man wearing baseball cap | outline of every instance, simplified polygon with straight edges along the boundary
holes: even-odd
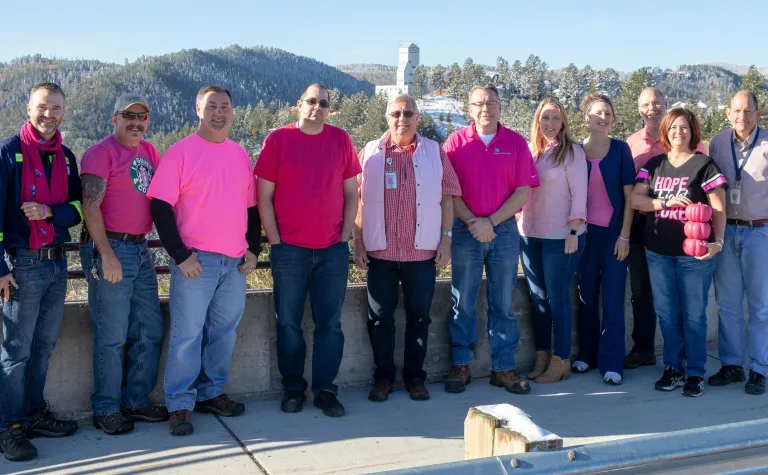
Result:
[[[95,144],[85,152],[81,165],[85,223],[80,251],[81,263],[89,284],[88,296],[94,335],[94,392],[91,396],[94,426],[108,434],[115,435],[132,431],[135,421],[158,422],[168,419],[168,410],[163,406],[150,404],[148,397],[156,382],[164,330],[164,323],[159,304],[157,277],[146,239],[152,228],[150,201],[146,193],[160,158],[153,145],[143,139],[148,129],[151,109],[146,99],[139,95],[130,93],[117,98],[112,117],[113,133]],[[123,371],[122,348],[125,344],[126,351],[125,377]]]

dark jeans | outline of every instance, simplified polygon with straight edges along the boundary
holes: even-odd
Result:
[[[435,287],[436,271],[434,259],[414,262],[399,262],[377,259],[371,257],[367,277],[368,301],[368,318],[367,325],[376,365],[374,379],[394,382],[396,373],[394,358],[395,332],[394,315],[398,300],[398,283],[402,282],[406,322],[404,361],[402,376],[405,383],[422,382],[426,380],[426,373],[423,369],[423,364],[426,357],[430,320],[430,310]]]
[[[126,242],[110,239],[109,242],[122,267],[122,281],[112,284],[103,278],[101,254],[95,251],[92,240],[80,248],[81,264],[88,281],[88,297],[94,336],[94,392],[91,397],[94,415],[106,415],[119,412],[121,406],[134,410],[150,404],[148,397],[156,383],[165,327],[160,308],[157,277],[146,241],[139,243]],[[95,264],[100,278],[95,279],[91,272]],[[126,345],[126,361],[123,365],[122,348]],[[94,262],[94,251],[98,257]]]
[[[570,359],[573,316],[570,289],[585,246],[586,234],[581,234],[578,239],[578,250],[571,254],[565,254],[565,239],[542,239],[533,237],[521,236],[521,254],[523,269],[529,288],[529,292],[532,303],[534,342],[537,351],[551,351],[553,329],[554,325],[554,354],[563,359]]]
[[[636,212],[631,230],[631,236],[629,260],[629,268],[633,317],[633,326],[632,337],[634,344],[632,351],[643,355],[655,355],[655,334],[657,323],[657,317],[654,308],[652,292],[644,241],[646,215]]]
[[[57,339],[62,318],[66,294],[67,268],[65,256],[52,259],[39,259],[28,257],[11,257],[12,273],[18,285],[10,301],[5,301],[3,305],[3,331],[4,339],[0,356],[0,431],[7,429],[11,424],[21,423],[42,411],[45,405],[44,390],[49,360]]]
[[[349,267],[349,245],[345,242],[340,242],[323,249],[310,249],[283,243],[271,247],[272,272],[274,281],[274,297],[277,320],[277,352],[279,369],[283,377],[281,382],[286,390],[306,390],[307,383],[303,376],[306,353],[306,345],[301,325],[307,293],[309,293],[312,318],[315,325],[312,364],[312,392],[327,391],[336,393],[338,388],[332,383],[338,372],[343,354],[344,336],[341,328],[340,317],[346,291]]]
[[[580,303],[578,320],[579,346],[579,359],[592,367],[597,367],[603,375],[610,371],[623,376],[623,361],[625,354],[625,335],[624,302],[628,260],[618,261],[614,253],[614,247],[619,234],[610,231],[605,227],[588,224],[588,228],[585,249],[579,266],[578,279]],[[602,323],[600,313],[600,296],[602,301]]]

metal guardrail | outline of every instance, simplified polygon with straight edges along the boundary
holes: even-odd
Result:
[[[534,475],[597,474],[620,470],[626,474],[645,473],[676,473],[687,468],[694,468],[696,474],[735,473],[764,473],[768,468],[768,419],[751,421],[678,431],[578,446],[555,451],[503,456],[384,472],[389,475],[513,475],[517,474]],[[712,462],[719,462],[720,466],[708,468]]]

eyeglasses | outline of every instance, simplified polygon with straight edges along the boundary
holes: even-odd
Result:
[[[123,118],[127,120],[134,120],[138,119],[140,121],[146,121],[149,117],[149,113],[143,112],[139,112],[123,111],[115,113],[115,115],[119,115]]]
[[[410,110],[406,110],[404,111],[396,111],[392,112],[389,114],[392,118],[397,119],[401,118],[401,114],[404,118],[412,118],[415,114],[415,112]]]
[[[471,103],[471,105],[476,107],[481,108],[484,106],[492,107],[496,106],[500,104],[500,102],[495,100],[490,100],[486,102],[477,102]]]
[[[318,100],[317,98],[309,98],[307,99],[303,99],[302,101],[309,105],[314,106],[319,104],[320,108],[321,108],[325,109],[330,107],[330,102],[327,100],[322,99]]]

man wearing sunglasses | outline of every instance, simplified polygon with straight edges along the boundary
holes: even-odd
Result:
[[[327,87],[315,83],[305,89],[297,102],[299,122],[274,130],[266,138],[254,171],[258,179],[259,206],[263,225],[271,246],[271,257],[277,325],[277,353],[284,391],[281,411],[289,413],[302,411],[307,383],[303,377],[306,346],[301,325],[306,297],[309,292],[313,319],[315,323],[312,372],[312,390],[314,394],[314,404],[330,417],[341,417],[346,411],[337,398],[337,386],[333,384],[341,363],[344,341],[340,320],[341,310],[346,292],[349,264],[349,246],[357,210],[357,176],[361,171],[351,138],[344,130],[325,123],[329,115],[329,97]]]
[[[402,283],[406,321],[404,362],[402,376],[411,400],[429,400],[430,395],[425,385],[426,373],[423,368],[429,335],[430,313],[438,267],[446,267],[450,259],[453,213],[453,197],[461,195],[458,179],[446,155],[437,142],[421,136],[416,132],[419,117],[416,102],[410,97],[402,94],[388,104],[386,117],[389,129],[380,139],[369,142],[359,154],[363,171],[359,178],[360,202],[355,232],[355,263],[368,273],[368,330],[376,366],[373,387],[369,394],[369,401],[385,402],[393,389],[396,373],[394,360],[395,330],[394,316],[398,298],[398,284]]]
[[[94,426],[113,436],[134,430],[134,421],[156,422],[167,420],[168,414],[166,407],[150,404],[148,396],[155,386],[164,332],[164,323],[159,304],[157,277],[146,239],[152,228],[150,201],[146,193],[160,159],[153,145],[143,139],[148,129],[151,109],[146,99],[136,94],[124,94],[117,99],[112,115],[113,133],[90,147],[83,156],[81,177],[84,197],[84,225],[80,251],[81,263],[89,285],[89,305],[94,336],[94,392],[91,396]],[[127,347],[124,379],[122,347]]]

